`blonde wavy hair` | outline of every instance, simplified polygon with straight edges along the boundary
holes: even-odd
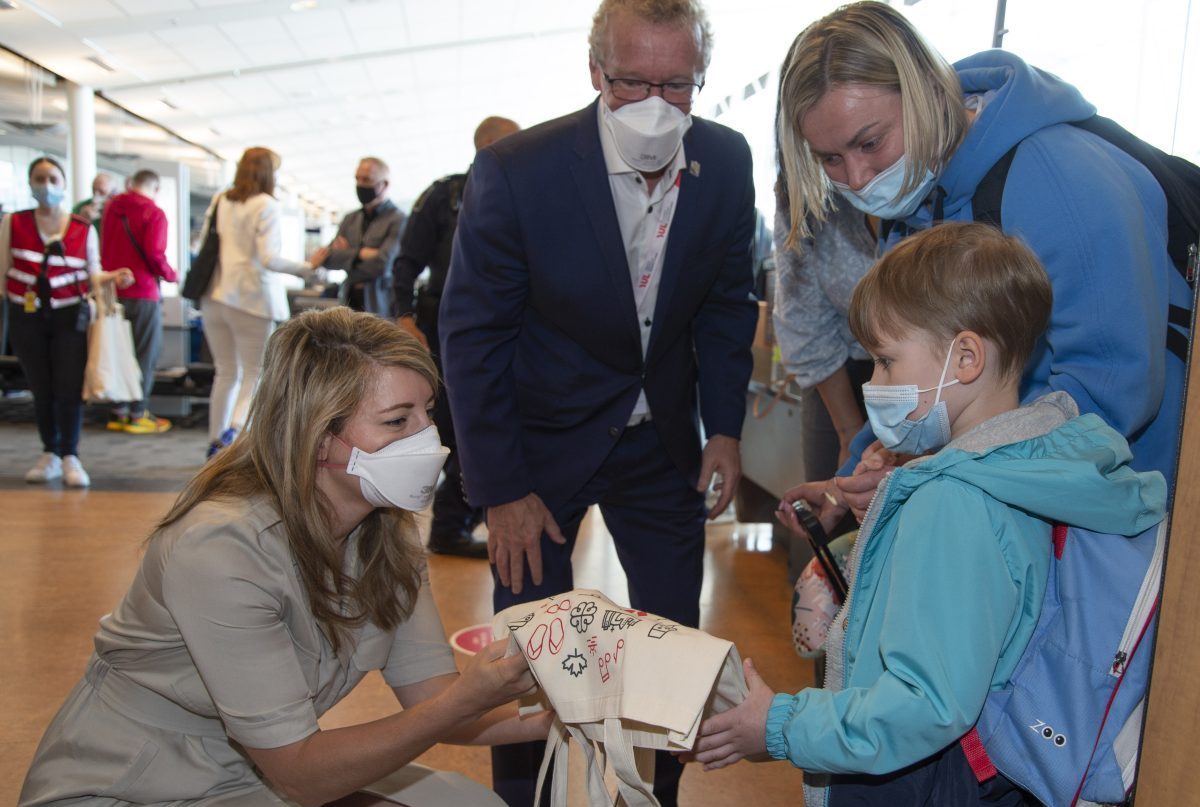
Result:
[[[823,223],[827,216],[832,189],[824,169],[812,153],[801,126],[805,115],[832,89],[857,84],[901,93],[905,156],[909,159],[901,192],[917,187],[927,169],[937,174],[961,143],[968,125],[960,82],[951,65],[929,45],[902,14],[880,1],[866,0],[843,6],[805,29],[794,41],[781,73],[777,134],[781,166],[790,203],[790,226],[787,245],[790,249],[812,233],[806,216]]]
[[[326,433],[338,434],[368,394],[381,368],[393,367],[416,371],[437,393],[438,375],[430,355],[415,339],[391,321],[341,307],[304,313],[288,321],[271,336],[246,427],[230,447],[216,454],[187,485],[149,539],[209,499],[242,500],[259,495],[268,498],[279,515],[314,615],[337,650],[344,630],[369,621],[388,631],[410,616],[419,587],[423,559],[413,514],[397,509],[375,509],[360,526],[357,547],[362,573],[356,581],[342,573],[341,537],[332,533],[330,503],[317,487],[318,449]],[[343,599],[350,604],[344,614],[337,605]]]

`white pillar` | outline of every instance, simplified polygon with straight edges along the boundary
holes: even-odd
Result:
[[[91,196],[91,185],[97,169],[96,154],[94,95],[92,88],[67,82],[68,109],[70,119],[69,140],[70,180],[68,190],[72,205]]]

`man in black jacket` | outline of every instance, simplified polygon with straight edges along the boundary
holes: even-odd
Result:
[[[442,369],[438,347],[438,309],[449,265],[459,209],[467,177],[466,173],[448,175],[436,181],[423,192],[413,207],[392,272],[394,287],[394,314],[402,326],[432,350],[440,373]],[[444,468],[445,477],[435,496],[429,549],[436,553],[481,558],[487,557],[487,542],[475,540],[471,532],[482,520],[482,510],[471,506],[465,497],[455,445],[454,431],[446,396],[444,392],[435,404],[434,419],[443,443],[453,450]],[[518,130],[520,126],[507,118],[492,116],[482,121],[475,131],[474,146],[479,150]],[[417,281],[428,266],[428,279],[419,286]]]

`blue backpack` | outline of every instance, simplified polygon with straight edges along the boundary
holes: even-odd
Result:
[[[1127,801],[1136,770],[1159,598],[1167,524],[1165,520],[1134,537],[1096,533],[1074,527],[1054,526],[1054,551],[1042,610],[1034,633],[1005,689],[989,694],[975,728],[961,743],[979,782],[1001,773],[1051,807],[1091,803],[1118,804]]]

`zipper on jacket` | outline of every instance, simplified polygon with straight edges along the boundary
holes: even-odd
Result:
[[[834,616],[833,624],[841,623],[839,639],[832,646],[828,639],[825,645],[826,658],[827,662],[824,688],[834,691],[839,691],[845,688],[847,665],[845,651],[846,628],[851,610],[862,557],[871,538],[878,516],[878,510],[882,505],[882,499],[892,480],[893,469],[882,478],[876,488],[868,505],[847,565],[849,590],[845,600]],[[836,651],[838,663],[829,663],[832,657],[831,650]],[[840,675],[840,680],[833,682],[834,675]]]
[[[1142,635],[1147,621],[1152,613],[1160,591],[1167,525],[1165,517],[1158,527],[1154,552],[1129,618],[1109,672],[1111,676],[1119,678],[1123,675],[1131,653]]]

